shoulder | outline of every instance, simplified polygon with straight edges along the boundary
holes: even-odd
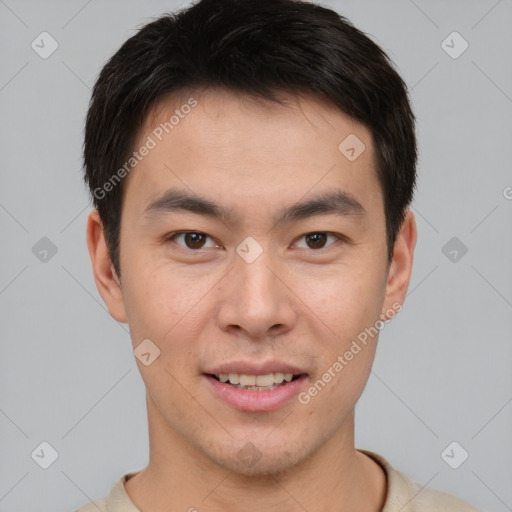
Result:
[[[106,500],[105,499],[102,499],[91,502],[77,510],[76,512],[107,512],[106,504]]]
[[[480,512],[462,499],[438,490],[430,489],[424,489],[418,484],[412,482],[412,484],[417,490],[417,495],[413,498],[411,511],[418,512],[431,512],[435,511],[440,512]]]
[[[358,450],[371,458],[383,468],[387,477],[388,487],[386,500],[382,512],[481,512],[463,500],[450,494],[440,491],[428,488],[410,479],[403,473],[393,468],[385,458],[373,452],[365,450]]]
[[[133,504],[126,492],[124,485],[124,483],[137,473],[133,472],[125,474],[114,483],[108,496],[104,498],[96,500],[85,505],[76,511],[74,512],[140,512],[138,508]]]

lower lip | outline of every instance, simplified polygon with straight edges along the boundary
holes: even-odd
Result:
[[[203,375],[209,383],[214,393],[226,402],[237,409],[250,412],[265,411],[271,411],[277,409],[297,395],[298,395],[305,382],[308,377],[304,374],[292,381],[271,390],[265,391],[255,391],[238,389],[228,384],[223,383],[208,375]]]

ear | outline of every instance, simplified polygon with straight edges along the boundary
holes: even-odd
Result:
[[[405,299],[412,271],[413,258],[417,237],[415,218],[411,210],[407,210],[403,223],[395,241],[392,260],[389,266],[385,297],[381,314],[381,318],[386,319],[391,318],[389,315],[390,310],[395,312],[400,310]],[[401,306],[397,309],[397,305]]]
[[[114,269],[106,243],[103,224],[97,210],[92,210],[89,215],[87,222],[87,242],[95,280],[97,288],[105,303],[112,317],[120,322],[127,323],[127,318],[123,298],[120,281]]]

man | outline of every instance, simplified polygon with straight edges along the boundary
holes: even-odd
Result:
[[[354,409],[369,377],[380,328],[401,310],[410,279],[416,236],[415,218],[409,208],[416,181],[416,145],[414,121],[405,86],[382,50],[340,15],[317,4],[285,0],[203,0],[176,14],[163,16],[133,35],[105,65],[95,85],[86,123],[84,154],[86,177],[96,207],[88,218],[87,238],[96,284],[113,318],[129,324],[134,352],[146,389],[150,447],[149,466],[118,479],[108,497],[83,507],[79,512],[259,511],[475,511],[460,499],[438,491],[423,489],[377,454],[354,448]]]

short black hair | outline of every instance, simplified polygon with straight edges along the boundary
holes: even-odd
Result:
[[[290,0],[201,0],[178,12],[165,14],[146,24],[124,43],[103,67],[94,86],[86,119],[83,151],[85,178],[104,227],[107,246],[116,272],[120,276],[119,242],[123,199],[123,180],[116,186],[105,187],[117,170],[130,159],[140,130],[150,109],[167,94],[200,88],[221,88],[281,103],[279,93],[304,94],[325,100],[367,127],[371,133],[376,155],[376,169],[384,200],[388,257],[391,262],[395,241],[414,193],[417,155],[414,115],[410,105],[406,85],[383,50],[348,20],[333,10],[308,1]]]

